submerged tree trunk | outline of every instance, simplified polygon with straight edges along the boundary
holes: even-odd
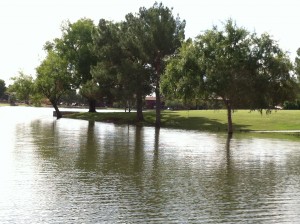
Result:
[[[156,94],[156,120],[155,125],[157,128],[161,126],[161,103],[159,82],[158,81],[155,92]]]
[[[96,100],[92,99],[87,100],[89,101],[89,112],[93,113],[96,112]]]
[[[54,107],[56,114],[57,119],[58,119],[62,118],[62,114],[59,109],[56,102],[51,102],[53,107]]]
[[[155,89],[156,97],[156,120],[155,125],[157,128],[161,126],[161,104],[160,87],[160,83],[161,69],[162,71],[161,64],[161,56],[159,51],[157,56],[155,65],[156,73],[156,85]]]
[[[232,115],[232,110],[230,102],[230,100],[225,99],[224,101],[227,109],[227,113],[228,129],[228,135],[232,135],[233,133]]]
[[[144,121],[143,110],[143,98],[142,94],[138,93],[137,92],[136,99],[136,106],[137,112],[136,116],[137,122],[139,122]]]

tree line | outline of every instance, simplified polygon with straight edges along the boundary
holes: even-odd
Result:
[[[130,13],[126,15],[124,21],[118,22],[101,19],[96,26],[91,19],[84,18],[72,23],[68,21],[62,25],[62,36],[46,43],[43,47],[47,54],[45,58],[36,69],[36,80],[20,73],[21,80],[26,79],[32,84],[27,93],[23,97],[26,101],[30,95],[35,95],[35,100],[40,99],[42,95],[48,98],[56,111],[57,117],[61,117],[58,106],[61,99],[68,92],[78,90],[81,96],[87,100],[89,105],[89,112],[96,112],[96,102],[101,99],[111,102],[119,101],[126,105],[135,104],[137,121],[143,121],[143,101],[146,95],[155,93],[156,99],[156,126],[160,126],[161,118],[161,95],[166,99],[181,100],[185,102],[198,100],[205,101],[215,100],[222,102],[228,113],[228,132],[232,134],[232,111],[242,108],[254,110],[270,110],[288,100],[292,102],[297,96],[298,87],[297,76],[300,71],[300,50],[294,64],[290,60],[287,52],[283,51],[272,37],[266,33],[259,35],[250,32],[242,27],[238,27],[232,19],[226,20],[221,28],[215,26],[197,36],[194,40],[185,38],[185,20],[173,15],[172,8],[165,7],[162,3],[155,3],[151,8],[141,7],[138,13]],[[18,76],[11,87],[11,91],[16,91]]]

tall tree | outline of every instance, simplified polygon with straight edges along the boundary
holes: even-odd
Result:
[[[16,98],[19,100],[23,101],[27,104],[29,104],[30,97],[33,92],[33,79],[31,75],[27,75],[22,72],[19,72],[19,75],[11,78],[11,79],[13,82],[13,84],[9,86],[8,90],[6,90],[10,93],[14,93]]]
[[[297,77],[298,75],[298,79],[300,82],[300,48],[298,48],[297,53],[297,55],[295,59],[295,70]]]
[[[233,134],[232,111],[239,108],[248,108],[252,110],[270,110],[287,99],[294,97],[295,79],[289,74],[292,70],[292,65],[286,53],[280,49],[276,42],[266,34],[259,36],[255,34],[250,34],[246,29],[238,27],[232,20],[228,20],[225,24],[224,29],[219,30],[216,26],[200,35],[196,39],[193,43],[188,43],[181,48],[179,55],[173,58],[169,63],[166,77],[174,83],[173,91],[178,92],[181,96],[201,93],[209,95],[210,97],[222,100],[227,110],[228,122],[228,133]],[[197,89],[198,91],[191,91],[191,89]],[[164,85],[170,90],[167,85]]]
[[[295,73],[297,77],[298,82],[297,97],[299,101],[300,97],[300,48],[298,48],[297,52],[297,56],[296,56],[294,65],[295,71]]]
[[[110,89],[110,92],[117,96],[122,96],[121,98],[130,101],[134,96],[136,100],[137,116],[137,121],[144,121],[142,110],[143,106],[143,98],[145,95],[150,93],[150,70],[143,57],[140,56],[139,41],[138,37],[136,36],[137,30],[141,30],[141,26],[138,20],[131,15],[126,15],[126,21],[121,23],[115,23],[104,20],[100,20],[97,31],[94,36],[95,40],[95,51],[98,57],[98,61],[97,66],[94,66],[93,73],[99,84],[102,89]]]
[[[204,97],[204,78],[203,80],[204,72],[199,62],[199,58],[200,56],[193,41],[189,38],[182,46],[178,51],[177,55],[174,55],[167,60],[167,64],[166,69],[164,75],[162,79],[161,88],[163,94],[168,98],[173,99],[177,98],[185,101],[193,99],[200,98]]]
[[[6,90],[6,85],[4,80],[0,79],[0,98],[2,98],[3,97]]]
[[[48,50],[46,58],[42,62],[39,67],[36,68],[37,76],[36,81],[35,79],[36,90],[40,93],[47,97],[54,108],[56,112],[57,118],[58,119],[62,117],[62,115],[58,107],[59,102],[61,98],[65,93],[71,89],[71,85],[72,81],[71,79],[69,65],[67,61],[63,58],[56,52],[52,50]]]
[[[91,66],[96,65],[96,57],[93,53],[92,48],[93,41],[92,37],[92,33],[95,28],[93,21],[89,19],[83,18],[74,23],[70,23],[68,20],[62,27],[62,38],[54,40],[54,45],[57,51],[62,55],[69,64],[72,71],[70,74],[72,75],[73,81],[75,88],[83,88],[92,79],[91,70]],[[84,95],[87,99],[89,103],[89,112],[96,112],[96,99],[93,97],[88,97],[91,95]]]
[[[159,127],[161,122],[161,100],[160,85],[161,77],[164,72],[165,66],[165,59],[170,56],[172,56],[181,45],[184,39],[185,20],[181,21],[179,17],[174,18],[172,12],[172,8],[164,7],[162,3],[158,3],[156,2],[153,6],[147,9],[143,7],[139,11],[138,16],[141,21],[143,25],[143,28],[140,39],[143,40],[143,50],[148,57],[148,64],[151,65],[152,71],[152,78],[153,84],[155,88],[156,100],[156,126]]]

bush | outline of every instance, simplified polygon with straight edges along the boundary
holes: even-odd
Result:
[[[283,107],[283,109],[288,110],[300,110],[300,101],[298,100],[296,100],[293,102],[288,101],[284,102]]]

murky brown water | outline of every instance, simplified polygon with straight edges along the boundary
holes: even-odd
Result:
[[[67,119],[56,120],[51,117],[53,110],[41,108],[0,107],[0,133],[1,139],[0,162],[0,223],[300,223],[300,139],[293,140],[270,138],[263,134],[259,135],[244,134],[236,135],[229,142],[226,135],[167,129],[156,130],[151,127],[137,128],[133,126],[124,126]]]

